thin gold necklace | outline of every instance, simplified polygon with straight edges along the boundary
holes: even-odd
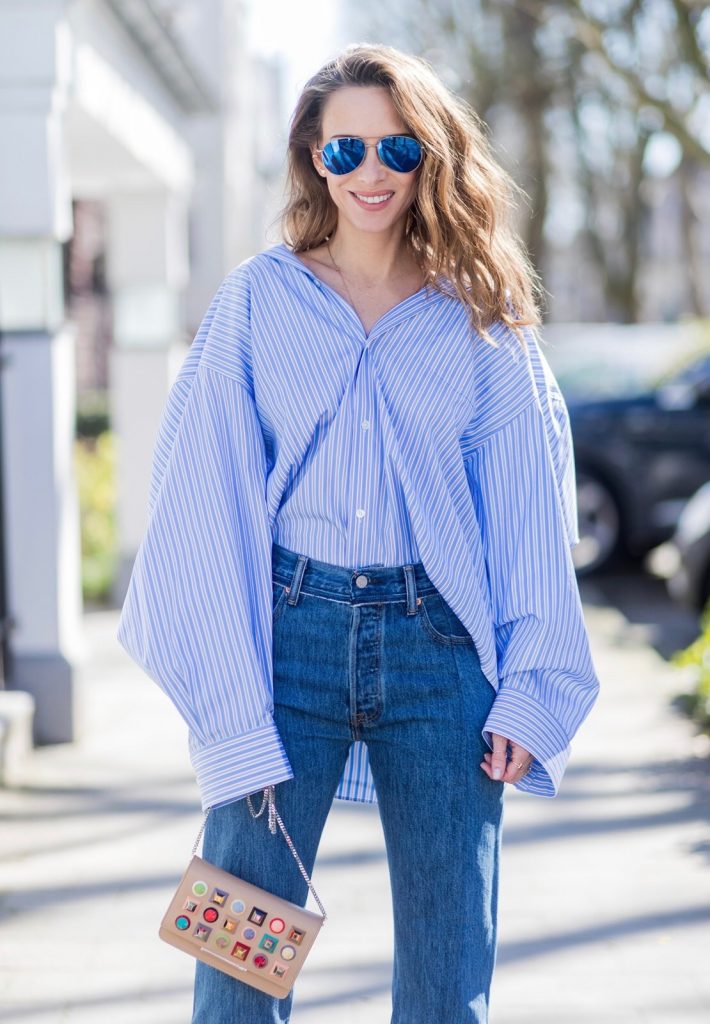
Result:
[[[348,284],[342,271],[335,261],[330,247],[329,238],[326,236],[326,244],[329,255],[334,268],[338,272],[345,287],[348,297],[350,303],[354,310],[356,308]]]
[[[353,308],[356,308],[346,279],[344,273],[335,261],[330,247],[329,238],[325,238],[328,253],[334,268],[339,274],[345,287],[350,303]],[[424,287],[423,283],[419,290]]]

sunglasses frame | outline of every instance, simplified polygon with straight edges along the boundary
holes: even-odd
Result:
[[[322,155],[323,151],[331,142],[349,139],[356,139],[364,144],[365,148],[360,162],[349,170],[339,172],[331,170],[323,161],[324,166],[328,172],[340,176],[351,173],[363,164],[366,158],[368,149],[375,148],[380,162],[390,170],[396,173],[411,173],[421,165],[424,154],[424,148],[421,142],[413,136],[406,133],[395,133],[381,137],[375,142],[367,142],[364,137],[351,135],[333,136],[328,140],[322,148],[316,148],[316,152]],[[418,163],[409,171],[400,171],[392,167],[383,159],[381,147],[382,143],[390,139],[410,139],[419,145],[420,155]]]

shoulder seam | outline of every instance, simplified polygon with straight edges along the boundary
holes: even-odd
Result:
[[[196,369],[195,378],[202,371],[236,384],[247,394],[250,399],[254,399],[252,393],[247,383],[237,375],[230,374],[214,366],[209,361],[205,361],[204,354]]]

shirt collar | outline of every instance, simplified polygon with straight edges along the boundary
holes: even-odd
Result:
[[[431,306],[431,304],[447,298],[459,299],[451,282],[443,275],[439,275],[438,280],[446,290],[445,294],[426,286],[404,299],[380,317],[366,337],[368,342],[375,336]],[[365,337],[363,326],[356,312],[350,303],[332,288],[320,279],[295,253],[289,246],[282,242],[266,250],[265,255],[279,262],[286,264],[307,275],[329,302],[337,305],[350,327],[354,327],[361,338]]]

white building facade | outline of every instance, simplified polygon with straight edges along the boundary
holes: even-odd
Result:
[[[65,314],[61,247],[72,234],[72,199],[89,199],[103,203],[107,222],[106,263],[112,302],[111,423],[117,439],[119,563],[115,597],[120,602],[144,526],[153,443],[167,394],[196,325],[227,269],[263,246],[279,190],[278,131],[284,112],[275,108],[279,68],[250,56],[245,43],[245,6],[228,0],[200,0],[173,6],[165,0],[0,0],[0,374],[5,614],[7,626],[5,695],[0,689],[0,711],[14,689],[32,695],[35,742],[72,741],[81,730],[81,706],[76,694],[76,669],[82,657],[79,515],[73,461],[76,401],[74,331]]]

